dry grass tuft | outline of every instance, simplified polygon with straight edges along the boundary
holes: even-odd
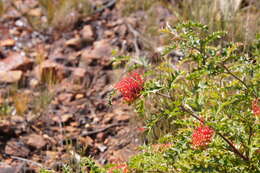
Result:
[[[41,7],[42,8],[47,19],[48,26],[50,26],[56,29],[64,31],[65,30],[70,30],[77,22],[80,18],[88,15],[92,13],[92,9],[91,5],[88,0],[61,0],[57,1],[53,0],[38,0]]]
[[[22,116],[28,109],[28,105],[30,101],[30,98],[28,94],[24,93],[16,93],[12,98],[16,112],[17,114]]]

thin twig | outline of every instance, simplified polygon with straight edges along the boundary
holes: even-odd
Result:
[[[29,163],[34,164],[32,165],[36,165],[42,168],[43,168],[43,165],[37,162],[23,158],[15,156],[11,156],[11,158],[23,161]]]
[[[127,124],[125,123],[117,123],[109,125],[108,126],[103,128],[92,131],[86,132],[84,133],[83,131],[82,136],[86,136],[93,135],[98,133],[103,132],[109,129],[110,128],[118,126],[122,126]]]
[[[192,109],[187,105],[182,105],[180,106],[182,110],[188,113],[196,119],[201,122],[202,120],[200,117],[200,116],[195,113],[194,114],[194,110],[193,112]]]
[[[251,126],[249,128],[249,133],[248,144],[250,147],[251,143],[251,138],[253,134],[253,130]],[[251,151],[248,151],[247,156],[248,158],[249,156],[249,152]]]
[[[241,79],[234,74],[223,64],[222,65],[222,66],[227,72],[229,74],[244,85],[249,92],[250,89],[246,83]],[[257,96],[253,90],[253,93],[256,98]]]
[[[230,141],[224,136],[220,133],[218,132],[215,133],[218,134],[221,138],[227,142],[232,149],[233,149],[234,153],[238,155],[246,161],[249,161],[249,158],[248,157],[243,155],[233,144],[231,141]]]

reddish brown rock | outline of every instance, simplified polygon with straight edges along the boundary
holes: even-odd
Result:
[[[22,73],[23,75],[22,71],[15,70],[17,71],[0,71],[0,82],[9,83],[14,83],[19,82],[22,78]]]
[[[100,133],[98,133],[96,137],[96,140],[99,142],[103,142],[107,136],[106,133],[102,132]]]
[[[111,57],[112,51],[112,47],[109,42],[110,41],[103,39],[105,40],[96,41],[94,44],[94,45],[93,49],[86,49],[82,54],[82,60],[88,64],[94,59],[100,59],[104,58],[105,59],[109,59]]]
[[[81,33],[83,40],[83,41],[87,42],[91,42],[95,40],[95,36],[92,28],[91,25],[85,25],[83,29],[82,28]]]
[[[76,68],[73,70],[73,74],[72,74],[74,82],[77,83],[82,83],[84,80],[86,76],[87,72],[87,70],[83,68]]]
[[[24,71],[29,70],[32,68],[33,62],[31,60],[19,53],[12,53],[4,59],[0,61],[0,71],[5,71],[16,70],[20,70]]]
[[[23,143],[16,141],[11,140],[9,141],[8,141],[5,147],[5,153],[13,156],[26,157],[28,156],[30,151]]]
[[[124,114],[120,114],[122,115],[119,115],[115,118],[120,122],[125,122],[129,121],[130,117],[131,116]]]
[[[67,46],[74,47],[78,48],[82,46],[82,40],[79,36],[75,36],[77,37],[70,39],[65,42],[66,47]]]
[[[71,114],[63,114],[65,115],[57,116],[56,116],[52,118],[53,120],[54,121],[58,123],[60,122],[64,123],[67,122],[73,118],[73,115]]]
[[[15,45],[15,40],[11,39],[8,39],[0,41],[0,47],[10,47]]]
[[[33,148],[39,149],[44,148],[42,147],[46,146],[47,142],[45,140],[43,136],[36,134],[30,134],[30,135],[25,137],[25,143],[30,146],[35,147]]]
[[[64,102],[62,103],[66,102],[70,102],[73,96],[73,94],[69,93],[62,93],[60,94],[59,94],[58,98],[59,102]]]

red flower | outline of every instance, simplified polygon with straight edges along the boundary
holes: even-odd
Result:
[[[207,126],[203,125],[202,125],[195,130],[194,131],[192,137],[192,145],[195,147],[203,147],[208,145],[211,141],[212,137],[214,133],[214,130]]]
[[[138,73],[134,72],[135,73],[131,73],[126,77],[124,78],[119,82],[115,85],[115,89],[117,89],[122,94],[125,101],[130,102],[134,101],[136,98],[140,96],[140,91],[144,90],[143,89],[143,83],[144,83],[141,77]]]
[[[258,104],[258,98],[252,101],[252,110],[255,116],[260,116],[260,106]]]

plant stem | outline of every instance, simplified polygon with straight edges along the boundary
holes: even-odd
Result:
[[[229,74],[244,85],[249,92],[250,89],[246,83],[241,79],[238,77],[233,73],[223,64],[222,65],[222,66],[227,72]],[[255,92],[253,91],[254,96],[257,98],[257,96]]]

